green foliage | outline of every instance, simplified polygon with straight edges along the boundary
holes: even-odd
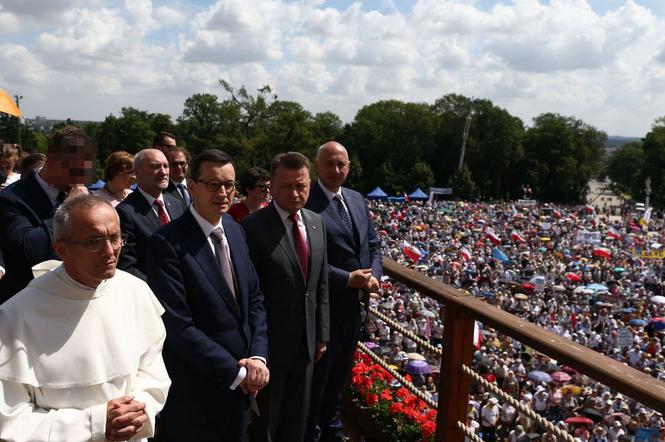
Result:
[[[476,195],[477,190],[476,185],[471,176],[471,174],[467,166],[463,165],[462,169],[454,172],[452,177],[451,182],[455,196],[461,199],[473,199]]]
[[[615,150],[608,160],[605,172],[612,182],[614,190],[622,193],[626,193],[631,195],[635,198],[643,199],[645,176],[644,178],[645,155],[643,146],[641,142],[632,142],[624,145]]]
[[[651,177],[652,199],[652,204],[656,207],[660,208],[665,207],[665,181],[662,175],[665,168],[665,116],[657,119],[651,130],[645,137],[643,141],[644,157],[644,163],[641,187],[644,187],[644,181],[647,177]]]

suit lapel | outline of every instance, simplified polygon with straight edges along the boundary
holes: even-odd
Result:
[[[182,215],[182,205],[179,199],[175,196],[173,194],[163,193],[163,197],[165,202],[166,209],[169,215],[171,221],[172,221]],[[179,195],[179,193],[176,188],[175,192]]]
[[[290,262],[291,266],[302,275],[302,270],[297,256],[295,252],[294,247],[289,238],[285,225],[276,209],[273,202],[265,210],[267,209],[272,211],[271,218],[271,222],[269,223],[269,227],[273,236],[281,238],[280,239],[279,245]]]
[[[360,224],[361,213],[363,212],[363,208],[358,206],[353,198],[342,188],[341,192],[347,207],[352,222],[354,234],[354,244],[356,240],[360,243],[362,243],[361,233],[359,228]]]
[[[233,312],[240,317],[241,316],[238,304],[230,291],[226,282],[222,276],[220,267],[207,239],[204,235],[194,217],[188,212],[186,215],[188,224],[184,226],[185,233],[187,240],[187,246],[190,252],[214,287]]]
[[[312,269],[320,265],[315,259],[315,255],[317,258],[321,254],[314,251],[320,250],[323,246],[320,240],[321,232],[319,227],[314,222],[311,217],[310,213],[303,209],[301,212],[302,213],[307,233],[307,239],[309,248],[310,266],[310,276],[312,273]],[[327,251],[323,252],[327,254]]]
[[[146,217],[155,228],[155,231],[161,227],[161,223],[157,215],[141,192],[138,189],[131,194],[137,194],[137,209],[140,213]]]

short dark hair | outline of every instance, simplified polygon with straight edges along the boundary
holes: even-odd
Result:
[[[266,170],[259,167],[252,167],[243,172],[239,178],[239,182],[240,190],[242,194],[247,195],[247,190],[255,188],[258,183],[264,181],[270,181],[270,174]]]
[[[120,150],[111,153],[106,159],[104,165],[104,181],[108,182],[116,176],[122,173],[133,170],[133,156],[124,150]]]
[[[298,152],[289,152],[277,154],[272,160],[271,165],[271,177],[274,177],[277,169],[281,167],[290,170],[299,170],[304,167],[310,170],[310,162],[306,156]]]
[[[198,180],[200,173],[200,165],[205,162],[210,162],[223,165],[230,164],[234,165],[233,162],[232,157],[223,151],[216,149],[207,149],[195,156],[192,161],[190,169],[191,179]]]
[[[171,153],[182,152],[184,155],[188,163],[192,162],[191,161],[191,156],[188,150],[183,146],[181,146],[177,145],[177,146],[169,148],[167,152],[167,159],[171,160],[170,159],[169,157]]]
[[[46,155],[42,153],[31,153],[22,159],[19,168],[20,173],[22,178],[27,176],[31,172],[41,167],[46,160]]]
[[[171,138],[175,140],[176,140],[176,137],[172,133],[164,131],[160,131],[153,139],[153,147],[156,146],[162,146],[162,142],[163,142],[165,138]]]
[[[47,155],[58,154],[86,154],[94,159],[97,150],[95,142],[81,129],[75,126],[70,125],[58,130],[50,141],[47,150]]]

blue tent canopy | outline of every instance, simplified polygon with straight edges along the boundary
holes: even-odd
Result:
[[[367,198],[370,199],[386,199],[389,197],[388,196],[381,188],[377,186],[374,190],[367,194]]]
[[[414,200],[428,200],[429,196],[423,192],[420,188],[417,188],[414,192],[407,196],[411,199]]]

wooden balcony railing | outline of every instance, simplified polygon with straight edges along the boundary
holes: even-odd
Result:
[[[383,258],[384,274],[445,305],[444,332],[444,349],[441,368],[439,392],[439,407],[437,419],[437,442],[463,442],[464,434],[457,428],[457,422],[466,422],[470,378],[461,372],[461,364],[471,366],[472,361],[474,321],[479,321],[559,362],[568,366],[665,415],[665,383],[644,373],[528,322],[409,268],[405,267],[390,259]]]

